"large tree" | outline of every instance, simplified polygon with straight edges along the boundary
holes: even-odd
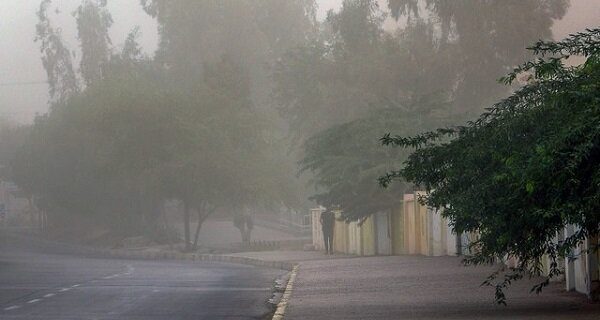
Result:
[[[302,147],[301,171],[313,174],[311,180],[317,188],[317,194],[312,197],[317,203],[327,206],[340,205],[347,220],[354,220],[397,205],[405,186],[381,193],[374,182],[381,173],[387,170],[395,157],[402,157],[403,151],[389,153],[378,148],[377,137],[387,130],[397,130],[411,134],[443,124],[442,119],[447,118],[450,96],[448,92],[454,80],[452,67],[444,64],[455,48],[452,44],[441,46],[436,38],[433,25],[423,20],[413,20],[402,30],[392,34],[383,30],[383,12],[371,1],[345,1],[339,13],[330,13],[324,27],[322,38],[314,40],[289,52],[280,62],[275,74],[277,81],[276,99],[282,104],[281,114],[289,121],[292,133]]]
[[[562,18],[566,12],[570,0],[452,0],[388,0],[389,8],[393,17],[397,19],[404,18],[409,20],[422,16],[430,16],[438,27],[440,41],[444,43],[454,43],[458,48],[456,55],[448,62],[456,64],[457,80],[455,88],[454,112],[464,113],[468,116],[473,117],[480,113],[483,107],[509,94],[507,88],[498,85],[495,80],[531,56],[524,47],[540,39],[551,39],[552,33],[551,28],[554,20]]]
[[[528,270],[539,274],[542,256],[547,255],[551,260],[549,278],[533,288],[538,291],[552,278],[560,274],[559,259],[569,257],[573,248],[585,239],[597,236],[600,223],[600,188],[600,133],[598,126],[600,119],[600,28],[572,35],[560,42],[539,42],[530,49],[537,59],[519,67],[503,79],[504,83],[511,84],[519,77],[530,81],[510,96],[492,106],[476,120],[463,126],[446,128],[410,137],[386,135],[382,140],[384,144],[415,148],[402,169],[388,174],[380,180],[386,186],[395,178],[401,178],[414,183],[430,192],[423,200],[428,206],[441,209],[443,215],[449,219],[457,233],[476,232],[480,236],[473,244],[473,255],[466,259],[467,263],[482,264],[507,256],[518,257],[518,266],[503,274],[500,280],[495,283],[497,273],[485,282],[496,287],[497,302],[504,303],[505,297],[502,291],[513,280],[523,277]],[[563,240],[559,236],[567,225],[575,225],[577,232]],[[584,56],[585,62],[575,67],[565,63],[570,56]]]
[[[257,1],[220,1],[216,0],[200,1],[142,0],[142,4],[147,12],[158,20],[160,41],[156,59],[166,64],[183,79],[194,74],[201,74],[205,63],[216,63],[225,55],[241,68],[251,78],[250,89],[254,102],[260,107],[267,103],[270,90],[269,67],[284,51],[303,42],[314,30],[316,6],[314,0],[302,0],[280,1],[273,0]]]
[[[325,205],[341,205],[348,220],[365,217],[384,207],[386,201],[376,198],[368,181],[377,179],[376,171],[388,165],[389,159],[372,149],[378,137],[375,130],[364,130],[367,122],[405,135],[470,118],[482,110],[487,103],[509,93],[511,89],[497,83],[496,79],[529,56],[523,44],[542,38],[549,38],[553,19],[560,18],[566,9],[566,2],[558,0],[544,1],[479,1],[389,0],[392,17],[402,21],[397,30],[383,29],[385,13],[375,0],[346,0],[338,13],[330,12],[318,37],[291,51],[281,60],[275,74],[277,84],[274,96],[281,105],[282,114],[289,122],[292,133],[301,145],[304,140],[303,169],[311,171],[318,189],[314,199]],[[396,186],[396,193],[387,197],[400,199],[402,189]],[[409,151],[401,151],[394,155],[402,159]],[[382,109],[389,119],[376,116]],[[364,143],[369,138],[362,135],[370,135],[373,144]],[[395,205],[391,200],[386,206]]]
[[[240,172],[247,176],[254,175],[254,178],[241,181],[253,181],[263,189],[261,198],[256,196],[255,188],[240,186],[229,196],[233,206],[232,211],[239,212],[245,206],[282,203],[286,206],[303,207],[306,201],[300,197],[303,186],[295,174],[295,154],[288,154],[284,139],[287,135],[286,125],[279,116],[270,95],[273,83],[271,66],[289,49],[296,46],[313,37],[316,30],[315,2],[311,0],[275,1],[195,1],[143,0],[142,4],[148,13],[158,20],[160,41],[155,60],[167,66],[172,77],[183,88],[193,89],[194,82],[205,77],[213,77],[210,68],[225,59],[237,69],[239,79],[248,90],[255,127],[250,130],[261,131],[261,136],[247,134],[246,138],[255,137],[267,141],[268,149],[256,149],[271,160],[267,162],[262,161],[247,167],[252,158],[246,157],[249,162],[240,167]],[[271,164],[270,170],[265,169],[266,162]],[[271,184],[272,179],[277,179],[278,185]],[[263,190],[268,185],[273,186],[272,190]],[[265,201],[268,196],[272,201]]]

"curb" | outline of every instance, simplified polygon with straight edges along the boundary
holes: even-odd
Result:
[[[108,249],[92,249],[86,254],[90,254],[105,257],[125,259],[155,260],[159,259],[168,260],[199,261],[206,262],[216,262],[231,263],[249,265],[260,267],[265,267],[284,270],[288,271],[292,271],[295,265],[294,263],[282,261],[270,261],[247,257],[222,255],[216,254],[201,254],[159,251],[154,252],[150,252]]]
[[[299,266],[298,265],[294,265],[291,271],[291,274],[289,279],[285,290],[281,299],[278,304],[275,312],[271,320],[283,320],[285,313],[285,311],[290,300],[293,289],[293,287],[297,274]]]
[[[120,259],[149,260],[174,260],[195,261],[232,263],[249,265],[292,271],[296,263],[281,261],[271,261],[254,258],[238,256],[232,256],[216,254],[207,254],[185,253],[169,251],[142,251],[118,249],[109,249],[97,248],[45,240],[37,239],[42,244],[46,243],[59,245],[70,253],[91,257],[115,258]],[[23,239],[24,236],[11,234],[10,236]]]

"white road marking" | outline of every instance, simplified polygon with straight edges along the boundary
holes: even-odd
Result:
[[[80,286],[80,284],[74,284],[76,285],[72,285],[71,288],[76,288]]]
[[[49,298],[55,296],[55,294],[53,293],[49,293],[43,296],[45,298]]]
[[[160,292],[160,290],[156,289],[155,289],[151,292],[157,293],[155,292]]]
[[[29,304],[35,303],[41,301],[41,299],[34,299],[26,302]]]
[[[199,287],[194,289],[196,290],[194,291],[207,291],[205,292],[214,291],[222,291],[220,292],[226,291],[224,292],[231,291],[267,291],[272,289],[269,287]]]
[[[65,292],[71,290],[71,288],[63,288],[58,291],[60,292]]]
[[[20,306],[16,305],[12,305],[14,306],[11,306],[3,309],[6,311],[8,311],[20,308]]]

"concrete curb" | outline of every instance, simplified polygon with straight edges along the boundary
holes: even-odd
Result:
[[[249,265],[292,271],[296,263],[282,261],[275,261],[263,260],[255,258],[214,254],[207,254],[185,253],[170,251],[153,251],[129,249],[114,249],[96,248],[53,241],[42,239],[38,239],[39,244],[52,244],[59,245],[69,253],[92,257],[114,258],[121,259],[146,260],[179,260],[192,261],[215,262],[232,263]],[[31,238],[12,234],[10,236],[23,239],[26,238],[31,240]]]
[[[217,254],[204,254],[186,253],[162,251],[149,252],[147,251],[120,250],[110,249],[91,249],[91,252],[86,252],[83,254],[90,254],[96,256],[124,259],[157,260],[180,260],[191,261],[214,262],[232,263],[257,266],[258,267],[265,267],[292,271],[295,265],[294,263],[282,261],[270,261],[247,257],[223,255]]]
[[[281,299],[278,304],[275,312],[273,316],[272,320],[280,320],[284,319],[285,311],[290,300],[293,289],[293,287],[298,271],[299,265],[294,265],[291,271],[291,274],[289,279],[285,290]]]

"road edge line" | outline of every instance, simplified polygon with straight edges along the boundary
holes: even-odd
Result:
[[[271,320],[280,320],[284,319],[285,313],[287,306],[290,301],[293,288],[296,277],[298,272],[299,266],[298,264],[295,264],[291,271],[290,277],[287,283],[286,288],[281,299],[278,304],[274,314]]]

